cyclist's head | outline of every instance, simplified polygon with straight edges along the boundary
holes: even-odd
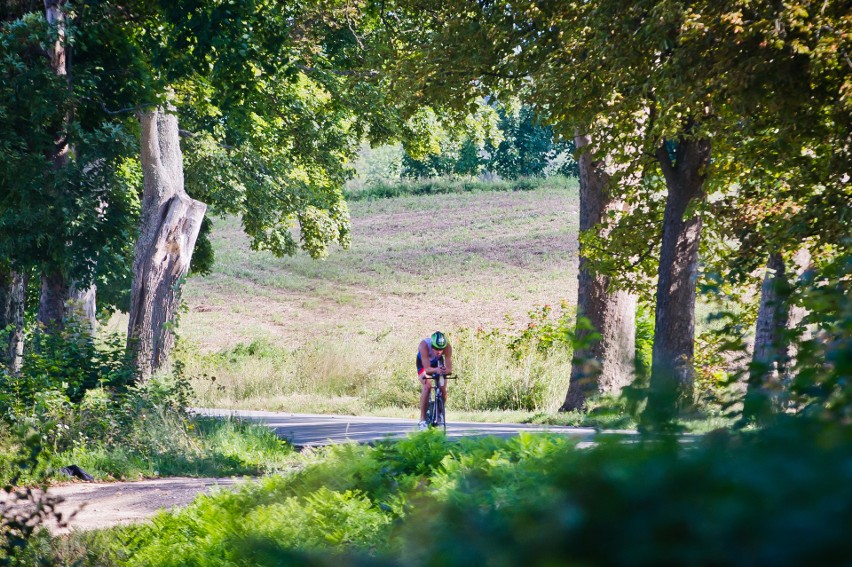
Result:
[[[433,349],[438,350],[443,350],[447,347],[448,343],[446,336],[440,331],[435,331],[431,336],[431,344]]]

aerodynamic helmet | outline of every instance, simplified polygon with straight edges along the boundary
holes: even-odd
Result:
[[[442,350],[446,348],[448,344],[448,341],[445,335],[439,331],[435,331],[431,336],[431,342],[432,348],[438,350]]]

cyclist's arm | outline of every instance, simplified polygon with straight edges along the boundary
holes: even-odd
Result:
[[[419,348],[422,363],[424,367],[424,372],[429,375],[436,373],[439,369],[435,367],[430,366],[431,362],[429,354],[429,349],[425,342],[421,341]]]
[[[452,369],[452,345],[448,344],[443,354],[445,370],[447,374],[452,374],[453,370]]]

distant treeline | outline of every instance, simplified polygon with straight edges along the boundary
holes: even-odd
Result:
[[[442,141],[439,152],[417,158],[407,152],[402,156],[401,173],[402,178],[420,178],[446,176],[474,176],[486,174],[495,175],[503,179],[519,179],[527,177],[544,177],[555,175],[578,176],[573,140],[560,140],[555,136],[552,126],[541,123],[531,106],[522,106],[513,110],[500,105],[496,109],[498,139],[487,137],[481,141],[470,135],[459,140],[448,138]]]
[[[484,191],[528,191],[546,187],[553,188],[561,188],[576,187],[577,181],[573,178],[558,175],[550,177],[532,177],[509,180],[497,180],[487,181],[474,179],[431,178],[411,180],[387,181],[378,181],[362,188],[345,190],[345,198],[349,201],[353,201],[423,195],[454,194]]]

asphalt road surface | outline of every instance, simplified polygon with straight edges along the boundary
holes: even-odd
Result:
[[[298,448],[311,447],[346,442],[368,443],[389,438],[400,438],[417,431],[417,421],[409,419],[334,415],[300,414],[258,411],[209,409],[199,408],[194,410],[196,414],[217,417],[233,417],[262,423],[273,429],[279,436]],[[591,444],[597,432],[592,428],[514,424],[504,424],[457,422],[448,421],[446,433],[449,438],[458,438],[474,436],[487,436],[510,437],[523,431],[558,433],[576,438],[580,447]]]

